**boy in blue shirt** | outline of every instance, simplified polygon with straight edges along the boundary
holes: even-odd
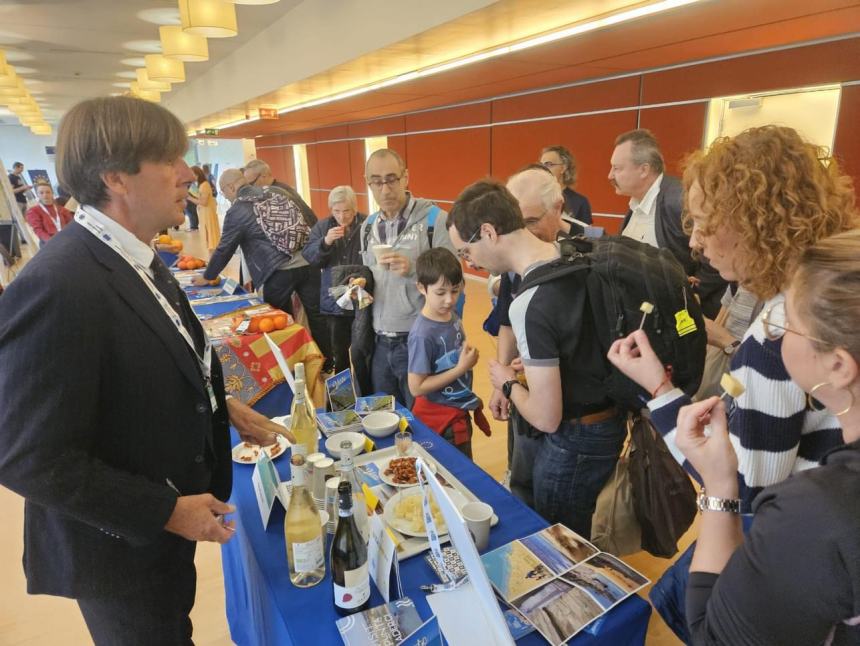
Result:
[[[414,414],[429,427],[471,458],[471,420],[468,411],[475,411],[476,422],[485,434],[490,435],[489,425],[481,411],[482,403],[472,390],[472,369],[478,361],[478,350],[467,344],[462,322],[455,311],[455,306],[464,286],[462,267],[456,256],[443,246],[425,251],[416,261],[417,288],[426,301],[410,331],[408,339],[408,384],[411,394],[416,398],[412,409]]]

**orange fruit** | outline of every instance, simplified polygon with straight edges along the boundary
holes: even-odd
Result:
[[[178,240],[174,240],[173,243],[174,252],[177,253],[183,250],[183,243]]]
[[[259,320],[253,317],[250,322],[246,331],[250,333],[257,333],[259,330]]]
[[[171,238],[169,235],[163,234],[158,237],[158,238],[157,242],[161,244],[170,244],[171,242]]]
[[[275,324],[271,317],[264,317],[260,319],[258,327],[260,333],[265,333],[273,331],[275,328]]]
[[[188,269],[187,262],[183,260],[180,260],[177,264],[178,269],[182,270],[186,270]]]
[[[286,315],[276,315],[273,319],[275,329],[279,330],[286,329],[288,321]]]

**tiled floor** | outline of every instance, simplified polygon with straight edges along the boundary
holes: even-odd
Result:
[[[87,631],[74,602],[66,599],[27,596],[21,565],[23,514],[23,503],[18,496],[0,487],[0,516],[5,520],[0,539],[0,646],[77,646],[91,643]],[[192,616],[195,628],[195,642],[200,646],[225,646],[231,644],[224,611],[224,598],[219,548],[212,544],[200,544],[197,551],[198,583],[197,601]],[[489,308],[489,300],[484,283],[468,280],[467,285],[467,300],[465,325],[470,342],[478,348],[481,358],[475,371],[474,388],[486,402],[491,392],[485,362],[495,356],[494,340],[482,331],[481,323]],[[489,438],[478,432],[474,439],[475,462],[497,479],[503,478],[506,465],[506,441],[504,424],[493,422],[493,434]],[[625,560],[655,581],[670,562],[640,552]],[[659,618],[652,617],[647,640],[648,645],[665,646],[680,644]],[[207,256],[203,230],[194,233],[170,232],[185,242],[185,252],[202,257]],[[236,277],[238,264],[234,259],[225,273]],[[685,547],[693,539],[695,525],[681,543]]]

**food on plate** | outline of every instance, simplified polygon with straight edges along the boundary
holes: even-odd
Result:
[[[396,484],[417,484],[416,457],[408,457],[404,458],[395,458],[390,461],[383,474],[387,476]]]
[[[426,528],[423,516],[423,506],[422,502],[423,498],[420,494],[403,497],[396,503],[394,511],[394,518],[409,525],[407,529],[413,532],[425,532]],[[438,505],[432,495],[430,495],[430,507],[432,516],[438,533],[443,534],[447,532],[447,527]]]
[[[267,448],[270,457],[273,458],[280,454],[283,450],[283,445],[277,442],[275,444]]]

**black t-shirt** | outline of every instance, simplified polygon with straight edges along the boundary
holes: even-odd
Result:
[[[509,309],[509,317],[523,364],[527,366],[544,367],[559,366],[562,388],[562,419],[567,420],[604,409],[611,405],[603,390],[593,386],[609,375],[608,362],[600,348],[594,328],[593,318],[586,290],[587,272],[580,272],[530,288],[517,295]],[[525,272],[527,277],[528,272],[545,263],[536,263]]]
[[[20,176],[13,173],[10,173],[8,176],[13,189],[17,189],[26,185],[24,181]],[[23,204],[27,204],[26,191],[22,191],[14,194],[16,201]]]

